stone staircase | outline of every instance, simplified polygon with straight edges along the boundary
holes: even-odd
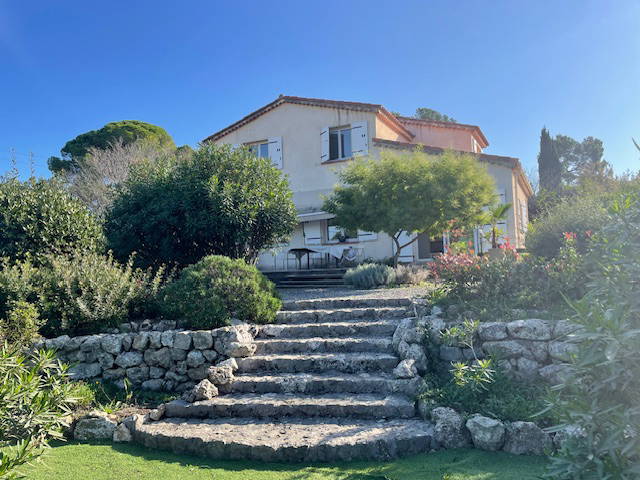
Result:
[[[322,269],[297,270],[276,272],[266,272],[265,275],[281,289],[298,288],[331,288],[344,287],[344,282],[343,278],[347,268],[326,268]]]
[[[392,345],[392,337],[399,320],[408,316],[409,300],[348,300],[335,299],[300,301],[286,304],[274,324],[260,327],[256,336],[256,355],[237,360],[238,366],[233,383],[219,386],[221,396],[191,404],[178,400],[167,404],[163,419],[136,426],[135,439],[147,446],[220,459],[249,459],[269,461],[328,461],[362,459],[384,459],[428,451],[433,443],[433,426],[416,417],[415,396],[420,385],[419,378],[397,379],[392,372],[399,362]]]

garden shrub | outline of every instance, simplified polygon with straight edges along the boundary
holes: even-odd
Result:
[[[386,265],[378,264],[362,264],[354,268],[347,270],[344,276],[344,282],[348,285],[361,289],[368,289],[392,284],[395,280],[395,272],[393,268]]]
[[[75,402],[72,383],[68,382],[67,367],[57,361],[53,351],[37,351],[27,355],[20,354],[18,348],[0,345],[0,478],[17,478],[14,469],[34,459],[50,439],[62,439],[62,430]]]
[[[560,416],[559,430],[566,425],[574,425],[581,434],[567,441],[552,461],[547,478],[563,480],[589,478],[634,479],[640,477],[640,344],[640,299],[637,288],[640,280],[640,198],[637,194],[625,196],[615,201],[610,209],[611,221],[594,239],[585,261],[592,266],[587,294],[580,300],[572,302],[575,312],[574,322],[582,327],[573,336],[579,347],[571,366],[572,374],[558,388],[550,407]]]
[[[136,264],[143,267],[164,265],[184,267],[195,263],[205,256],[214,254],[244,259],[249,262],[255,260],[261,250],[270,248],[287,239],[297,224],[296,211],[286,177],[268,158],[257,158],[246,148],[234,149],[209,143],[200,146],[192,155],[177,155],[152,162],[142,161],[133,167],[128,178],[118,186],[114,201],[106,216],[105,229],[110,247],[117,259],[123,261],[136,251]]]
[[[565,199],[542,214],[530,225],[526,237],[526,244],[528,252],[535,256],[550,258],[557,257],[564,244],[564,234],[570,232],[575,234],[576,247],[581,254],[586,251],[590,236],[599,231],[606,225],[608,215],[605,207],[606,203],[602,196],[585,196]]]
[[[408,265],[398,265],[394,270],[395,283],[399,285],[417,285],[426,282],[430,276],[430,271],[426,266],[410,264]]]
[[[41,256],[49,254],[67,254],[77,250],[99,251],[104,243],[101,226],[97,220],[81,202],[71,197],[56,180],[32,179],[22,182],[15,178],[5,178],[0,181],[0,257],[8,257],[14,260],[30,257],[37,262]]]
[[[448,293],[443,303],[455,303],[461,305],[463,310],[473,312],[478,320],[493,321],[500,317],[508,319],[515,309],[551,310],[557,314],[566,313],[567,307],[563,295],[572,298],[579,298],[584,289],[584,272],[585,266],[575,248],[575,240],[571,234],[567,234],[562,248],[556,258],[546,259],[528,255],[523,257],[512,250],[505,249],[505,255],[501,258],[491,260],[486,257],[479,257],[472,254],[445,254],[437,257],[431,265],[431,269],[435,277],[447,287]]]
[[[155,275],[133,268],[131,260],[122,266],[109,255],[102,255],[94,253],[81,253],[71,256],[48,256],[46,265],[39,269],[37,287],[39,291],[41,316],[46,322],[42,330],[46,336],[67,335],[80,335],[102,332],[109,328],[117,327],[134,313],[144,310],[145,302],[152,302],[154,291],[159,290],[159,278],[163,271]]]
[[[9,258],[0,259],[0,319],[5,319],[13,307],[18,302],[28,302],[33,303],[37,301],[38,297],[38,293],[35,284],[38,269],[32,265],[30,261],[20,261],[12,262]]]
[[[42,323],[39,317],[38,309],[33,304],[23,301],[17,301],[10,304],[9,309],[4,317],[0,317],[0,343],[7,342],[12,345],[28,347],[38,335],[39,329]]]
[[[247,264],[243,259],[233,259],[223,256],[211,255],[184,269],[177,279],[167,285],[162,291],[162,310],[165,316],[183,321],[185,326],[197,329],[208,329],[229,325],[233,318],[252,323],[268,323],[273,322],[281,303],[274,285],[255,266]]]
[[[420,398],[433,406],[446,406],[468,415],[478,413],[482,415],[506,421],[532,421],[548,425],[552,420],[550,416],[541,417],[535,416],[546,407],[546,392],[544,388],[515,380],[508,377],[498,369],[493,375],[491,381],[481,388],[470,382],[461,385],[450,375],[430,375],[426,380],[426,386]]]

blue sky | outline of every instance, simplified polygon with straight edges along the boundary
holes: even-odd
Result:
[[[9,169],[10,148],[14,148],[20,169],[28,172],[28,152],[33,152],[37,174],[47,175],[46,158],[57,153],[67,140],[111,121],[135,118],[165,127],[178,144],[195,144],[208,135],[283,94],[385,104],[388,109],[411,115],[419,105],[437,109],[463,122],[480,125],[491,144],[486,152],[520,157],[527,171],[535,168],[540,127],[581,139],[592,134],[605,142],[605,157],[619,171],[640,169],[640,155],[634,148],[630,137],[640,138],[640,0],[429,1],[327,0],[323,2],[299,1],[216,1],[112,0],[108,2],[0,0],[0,105],[0,173]]]

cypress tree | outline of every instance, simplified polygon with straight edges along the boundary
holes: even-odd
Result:
[[[553,141],[547,129],[543,127],[540,137],[540,151],[538,157],[538,171],[539,175],[540,189],[549,192],[560,193],[562,184],[562,176],[563,170]]]

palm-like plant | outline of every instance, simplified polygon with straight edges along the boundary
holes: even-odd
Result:
[[[508,212],[512,205],[511,203],[506,203],[504,204],[499,204],[487,211],[486,216],[486,223],[491,225],[491,230],[490,234],[492,248],[498,248],[498,230],[497,225],[500,221],[505,219]]]

